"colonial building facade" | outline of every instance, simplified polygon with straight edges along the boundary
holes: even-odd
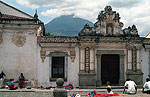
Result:
[[[48,37],[50,36],[44,36],[44,27],[42,22],[38,18],[36,13],[34,17],[28,15],[13,8],[2,2],[1,4],[13,9],[22,14],[19,18],[13,15],[3,14],[1,11],[0,24],[0,70],[5,72],[7,75],[7,79],[13,78],[17,79],[20,73],[23,72],[25,76],[25,78],[33,82],[33,86],[38,87],[44,86],[45,87],[52,86],[56,86],[56,78],[62,78],[65,80],[65,84],[72,84],[76,87],[84,88],[99,87],[108,83],[112,85],[123,85],[126,79],[130,78],[135,81],[138,85],[142,85],[146,78],[150,73],[150,39],[139,36],[137,29],[135,25],[123,29],[123,24],[120,20],[119,14],[112,10],[111,6],[106,6],[99,14],[96,22],[93,27],[89,27],[87,23],[76,37],[60,36]],[[22,17],[23,14],[27,17]]]

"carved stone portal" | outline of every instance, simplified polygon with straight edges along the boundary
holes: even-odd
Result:
[[[13,43],[18,47],[23,47],[26,42],[26,37],[24,35],[18,34],[14,34],[12,38],[12,43]]]

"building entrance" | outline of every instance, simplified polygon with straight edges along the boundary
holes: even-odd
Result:
[[[101,80],[103,85],[106,85],[107,82],[110,82],[111,86],[112,84],[115,85],[119,84],[119,79],[120,71],[119,73],[120,68],[119,70],[120,66],[120,63],[119,65],[120,58],[118,54],[103,54],[101,60]]]

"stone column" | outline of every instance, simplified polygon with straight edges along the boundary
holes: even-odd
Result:
[[[85,50],[83,49],[81,49],[80,52],[80,71],[84,71],[85,69],[85,57],[84,59],[85,54]]]
[[[90,72],[94,72],[95,68],[94,60],[95,58],[95,54],[94,49],[90,49]]]
[[[122,85],[123,85],[125,80],[124,75],[124,57],[125,55],[124,54],[120,54],[120,75],[119,84]]]
[[[97,74],[98,72],[97,77],[97,87],[101,86],[102,82],[101,81],[101,56],[103,55],[99,54],[97,56]]]
[[[128,49],[128,70],[132,70],[132,50],[130,49]]]
[[[141,50],[139,49],[137,49],[137,70],[141,70]]]
[[[132,57],[132,69],[130,68],[128,68],[132,70],[128,70],[126,74],[127,74],[127,78],[130,78],[135,81],[137,85],[142,85],[143,83],[143,74],[140,69],[141,68],[140,64],[141,66],[141,62],[140,59],[141,61],[140,49],[137,48],[139,47],[133,46],[132,51],[132,55],[131,53]],[[129,57],[128,55],[128,59],[129,60]],[[128,63],[130,62],[128,61]]]
[[[132,53],[132,70],[135,72],[137,68],[137,54],[136,50],[137,52],[136,48],[133,48]]]

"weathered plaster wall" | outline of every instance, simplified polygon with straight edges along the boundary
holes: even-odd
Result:
[[[40,52],[41,48],[38,44],[38,58],[37,71],[38,83],[38,87],[44,86],[45,87],[49,86],[50,85],[49,82],[49,57],[46,57],[43,63],[42,60],[40,57]],[[48,50],[46,53],[46,56],[49,52]]]
[[[32,25],[33,26],[25,25],[9,25],[11,24],[5,25],[1,24],[0,26],[0,30],[3,34],[2,33],[3,41],[0,45],[0,71],[4,71],[4,74],[5,72],[7,76],[5,77],[8,79],[12,78],[14,79],[18,79],[19,75],[21,72],[24,73],[25,78],[28,79],[35,79],[36,81],[36,73],[37,55],[37,47],[36,26]]]
[[[147,76],[148,78],[149,70],[149,63],[150,65],[149,60],[150,60],[149,57],[149,52],[147,51],[145,51],[144,47],[141,51],[141,67],[143,74],[144,72],[143,77],[143,83],[145,83]]]
[[[77,47],[75,48],[76,52],[76,57],[74,61],[75,62],[71,62],[70,56],[68,59],[68,64],[69,62],[68,67],[68,79],[67,84],[71,84],[76,87],[80,86],[79,85],[79,75],[78,77],[79,69],[79,48]]]

